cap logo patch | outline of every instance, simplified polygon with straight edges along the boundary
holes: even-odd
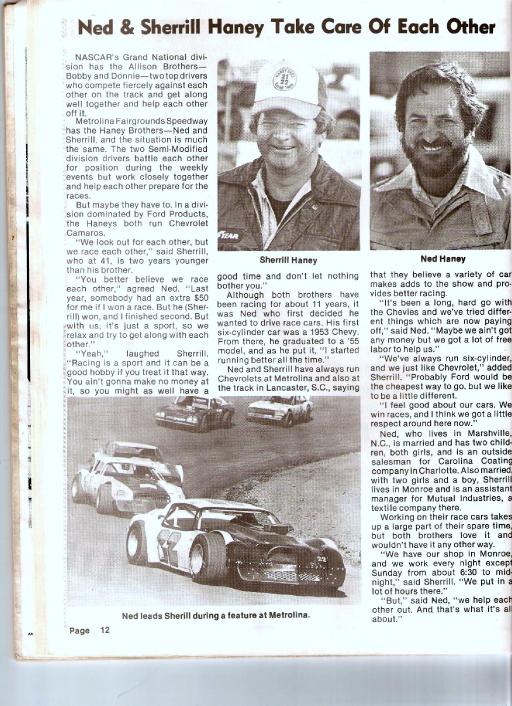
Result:
[[[282,91],[286,91],[291,90],[296,86],[297,82],[297,76],[295,72],[292,68],[286,67],[281,67],[275,74],[273,78],[273,85],[276,90]]]

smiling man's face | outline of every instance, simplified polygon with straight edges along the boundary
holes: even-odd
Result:
[[[468,147],[471,142],[472,134],[466,135],[463,121],[460,112],[458,95],[449,84],[424,86],[424,93],[408,97],[406,105],[405,129],[402,135],[402,147],[421,181],[422,176],[433,178],[443,177],[451,173],[461,172],[466,160]]]
[[[316,133],[316,123],[314,119],[303,119],[288,111],[282,110],[272,110],[260,114],[257,126],[256,137],[259,150],[269,169],[288,175],[298,175],[302,172],[312,172],[316,165],[318,158],[318,150],[324,138],[323,134]]]

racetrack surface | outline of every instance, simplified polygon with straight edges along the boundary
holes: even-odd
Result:
[[[127,563],[124,547],[128,518],[97,515],[93,506],[72,504],[69,494],[71,481],[79,465],[85,464],[92,453],[109,441],[116,440],[155,444],[159,446],[166,461],[184,465],[184,493],[190,497],[215,497],[244,480],[359,451],[359,399],[351,397],[327,397],[314,399],[313,420],[288,428],[245,421],[245,411],[248,404],[258,398],[229,398],[235,406],[234,426],[230,429],[215,429],[203,434],[183,429],[156,426],[153,413],[168,400],[159,398],[119,397],[103,399],[68,399],[68,521],[67,525],[68,567],[68,606],[130,606],[141,604],[145,607],[162,606],[171,609],[176,605],[226,605],[333,602],[353,603],[358,600],[358,568],[349,565],[345,585],[335,598],[271,587],[264,591],[248,591],[226,586],[207,586],[194,584],[188,576],[164,569],[133,566]],[[280,512],[283,522],[289,520]]]

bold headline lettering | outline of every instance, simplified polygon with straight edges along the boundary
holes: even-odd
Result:
[[[441,34],[440,25],[432,18],[421,21],[414,21],[404,17],[397,18],[392,22],[391,18],[383,18],[375,17],[369,20],[366,28],[359,22],[345,22],[329,17],[323,19],[318,27],[312,22],[304,21],[300,18],[291,19],[279,18],[271,18],[267,24],[252,22],[239,23],[226,22],[221,18],[210,18],[206,21],[196,18],[190,18],[177,22],[163,22],[154,18],[145,18],[140,21],[138,31],[139,35],[198,35],[203,32],[212,35],[246,35],[259,38],[267,29],[277,35],[288,35],[313,34],[318,31],[327,34],[362,34],[366,31],[372,34]],[[78,21],[78,35],[113,35],[114,32],[125,35],[135,34],[135,28],[130,19],[126,17],[115,28],[113,18],[103,23],[94,23],[92,19]],[[477,21],[472,18],[464,19],[454,17],[447,21],[444,29],[450,34],[493,34],[497,24]]]

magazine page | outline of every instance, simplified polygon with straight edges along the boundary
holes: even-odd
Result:
[[[186,9],[161,2],[73,5],[57,0],[28,2],[28,92],[30,229],[29,252],[32,490],[31,548],[19,557],[19,576],[33,567],[36,589],[18,593],[24,620],[16,651],[23,658],[483,653],[508,652],[510,644],[511,524],[510,426],[511,395],[509,14],[507,4],[434,3],[425,12],[397,2],[386,14],[376,2],[347,13],[321,1],[303,13],[263,1],[254,9],[227,0],[214,11],[193,0]]]

